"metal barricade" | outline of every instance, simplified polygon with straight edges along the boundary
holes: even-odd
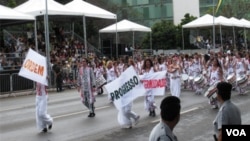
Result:
[[[3,74],[0,74],[0,93],[1,95],[4,94],[12,93],[16,91],[31,90],[35,88],[34,86],[34,82],[28,79],[24,78],[20,76],[19,77],[17,73],[7,73]]]

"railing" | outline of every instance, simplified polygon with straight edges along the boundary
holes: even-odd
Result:
[[[19,74],[15,72],[15,73],[10,72],[8,73],[4,73],[0,74],[0,95],[7,94],[9,93],[10,94],[14,92],[14,91],[31,90],[35,88],[34,86],[34,82],[28,79],[22,77],[18,75]]]
[[[17,37],[14,37],[11,33],[6,30],[3,30],[3,31],[5,46],[10,46],[13,45],[11,44],[16,45],[18,41],[18,39],[15,38]]]
[[[97,55],[95,56],[101,57],[105,56],[104,55],[101,51],[88,42],[87,41],[88,51],[90,53],[94,53]],[[76,39],[82,42],[84,42],[84,39],[79,35],[75,33],[70,33],[73,34],[74,39]]]

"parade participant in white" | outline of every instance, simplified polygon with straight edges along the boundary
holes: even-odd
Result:
[[[182,69],[178,63],[177,65],[177,58],[175,57],[173,58],[172,59],[172,64],[169,66],[168,71],[169,75],[170,73],[170,91],[172,96],[180,97],[181,89],[181,81],[180,77],[182,70]]]
[[[47,128],[48,129],[50,130],[52,127],[53,120],[51,116],[48,114],[47,113],[47,106],[48,98],[48,94],[46,90],[46,86],[38,82],[36,84],[36,122],[37,128],[43,132],[47,132]]]
[[[117,68],[115,68],[112,61],[110,59],[107,63],[105,72],[106,74],[107,79],[107,83],[109,83],[116,79],[118,77],[118,73]],[[108,97],[108,98],[111,103],[112,103],[112,100],[109,94]]]
[[[132,122],[137,123],[139,118],[137,114],[132,111],[132,106],[133,100],[134,100],[139,97],[145,95],[146,91],[142,83],[141,84],[139,78],[136,73],[136,72],[132,66],[131,66],[125,70],[118,78],[104,86],[105,87],[113,102],[118,111],[118,120],[119,124],[123,127],[131,128],[132,126]]]
[[[139,121],[140,116],[136,113],[133,110],[132,112],[133,101],[130,102],[126,105],[123,107],[122,106],[120,111],[119,109],[118,117],[118,121],[121,126],[125,128],[132,128],[133,123],[133,121],[135,126]],[[129,66],[129,67],[132,66],[136,71],[135,67],[135,64],[133,60],[134,59],[130,59],[128,60]]]
[[[145,108],[149,113],[149,116],[155,117],[156,113],[155,112],[156,106],[154,98],[154,94],[152,93],[151,89],[147,89],[147,93],[146,93],[144,102]],[[145,59],[142,69],[142,73],[143,75],[147,75],[155,72],[153,65],[153,63],[151,59]]]
[[[218,82],[223,81],[223,72],[219,62],[216,57],[215,59],[214,57],[213,62],[210,74],[210,81],[209,79],[210,83],[209,82],[210,86],[213,86],[217,84]],[[212,106],[212,108],[218,108],[218,103],[216,99],[217,98],[211,97],[210,96],[209,102]]]
[[[244,61],[243,54],[241,53],[237,53],[236,56],[237,59],[236,60],[235,70],[236,74],[236,78],[238,79],[242,77],[243,76],[245,76],[246,72],[246,65]],[[236,81],[237,88],[239,92],[240,95],[245,94],[245,85],[244,87],[240,86],[241,85],[237,82]]]

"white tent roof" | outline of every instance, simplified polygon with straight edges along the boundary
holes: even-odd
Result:
[[[242,22],[238,19],[234,17],[231,17],[230,20],[233,26],[241,27],[245,27],[244,26],[243,22]]]
[[[46,1],[44,0],[30,0],[14,8],[16,10],[25,13],[30,14],[35,16],[44,15],[45,15],[46,11]],[[53,0],[47,0],[48,15],[80,15],[80,13],[77,13],[67,8],[63,5]]]
[[[82,15],[89,17],[103,18],[108,19],[116,19],[116,15],[108,11],[96,6],[86,2],[82,0],[74,0],[70,2],[65,5],[65,7],[66,7],[72,10],[73,11],[77,12],[82,13]]]
[[[246,28],[250,28],[250,21],[247,20],[243,18],[239,20],[244,24]]]
[[[215,18],[215,25],[219,25],[228,26],[233,26],[232,22],[227,18],[223,16],[218,16],[220,17]]]
[[[186,24],[181,27],[185,28],[192,28],[203,27],[212,26],[213,24],[213,16],[212,16],[208,14],[207,14],[203,16],[198,18],[197,19]]]
[[[101,33],[111,33],[116,32],[116,26],[117,28],[117,32],[121,32],[134,31],[149,32],[151,32],[151,28],[145,26],[129,21],[125,19],[121,21],[112,25],[106,27],[98,31]],[[117,23],[117,27],[116,25]]]
[[[221,16],[220,16],[214,19],[214,25],[231,26],[241,27],[245,27],[250,28],[250,22],[246,20],[242,20],[242,21],[237,19],[233,17],[229,18],[231,19]],[[213,16],[212,16],[208,14],[207,14],[203,16],[182,26],[184,28],[193,28],[202,27],[213,26]]]
[[[35,20],[34,16],[28,15],[17,11],[5,6],[1,5],[0,6],[0,20]]]

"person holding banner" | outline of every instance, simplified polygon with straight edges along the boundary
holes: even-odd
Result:
[[[96,82],[93,69],[92,68],[88,66],[88,63],[86,58],[82,59],[77,80],[77,87],[79,93],[80,91],[81,96],[81,100],[84,105],[88,108],[90,112],[88,116],[89,117],[95,117],[94,105],[95,99],[94,93],[96,85]]]
[[[132,110],[133,101],[130,102],[126,105],[121,108],[120,109],[118,115],[118,121],[120,125],[124,128],[132,128],[132,124],[134,120],[134,125],[136,125],[138,123],[140,116],[133,111]],[[129,59],[128,62],[129,66],[127,67],[133,66],[133,67],[137,73],[135,65],[135,63],[133,59]]]
[[[148,112],[149,110],[149,116],[155,117],[156,113],[155,112],[156,106],[154,98],[154,95],[151,90],[152,89],[148,89],[145,96],[145,102],[144,100],[145,108]],[[142,69],[142,73],[144,76],[155,72],[156,70],[154,68],[152,60],[148,58],[149,59],[145,59]]]
[[[118,79],[118,71],[117,67],[114,66],[113,61],[109,60],[107,63],[106,70],[105,69],[105,74],[107,78],[107,83],[109,83],[116,79],[117,77]],[[112,104],[112,101],[110,95],[108,95],[108,98]]]
[[[47,132],[48,128],[50,131],[52,128],[53,119],[52,118],[48,113],[47,115],[47,109],[48,93],[46,90],[46,86],[45,85],[38,82],[36,84],[36,122],[37,128],[43,132]]]

